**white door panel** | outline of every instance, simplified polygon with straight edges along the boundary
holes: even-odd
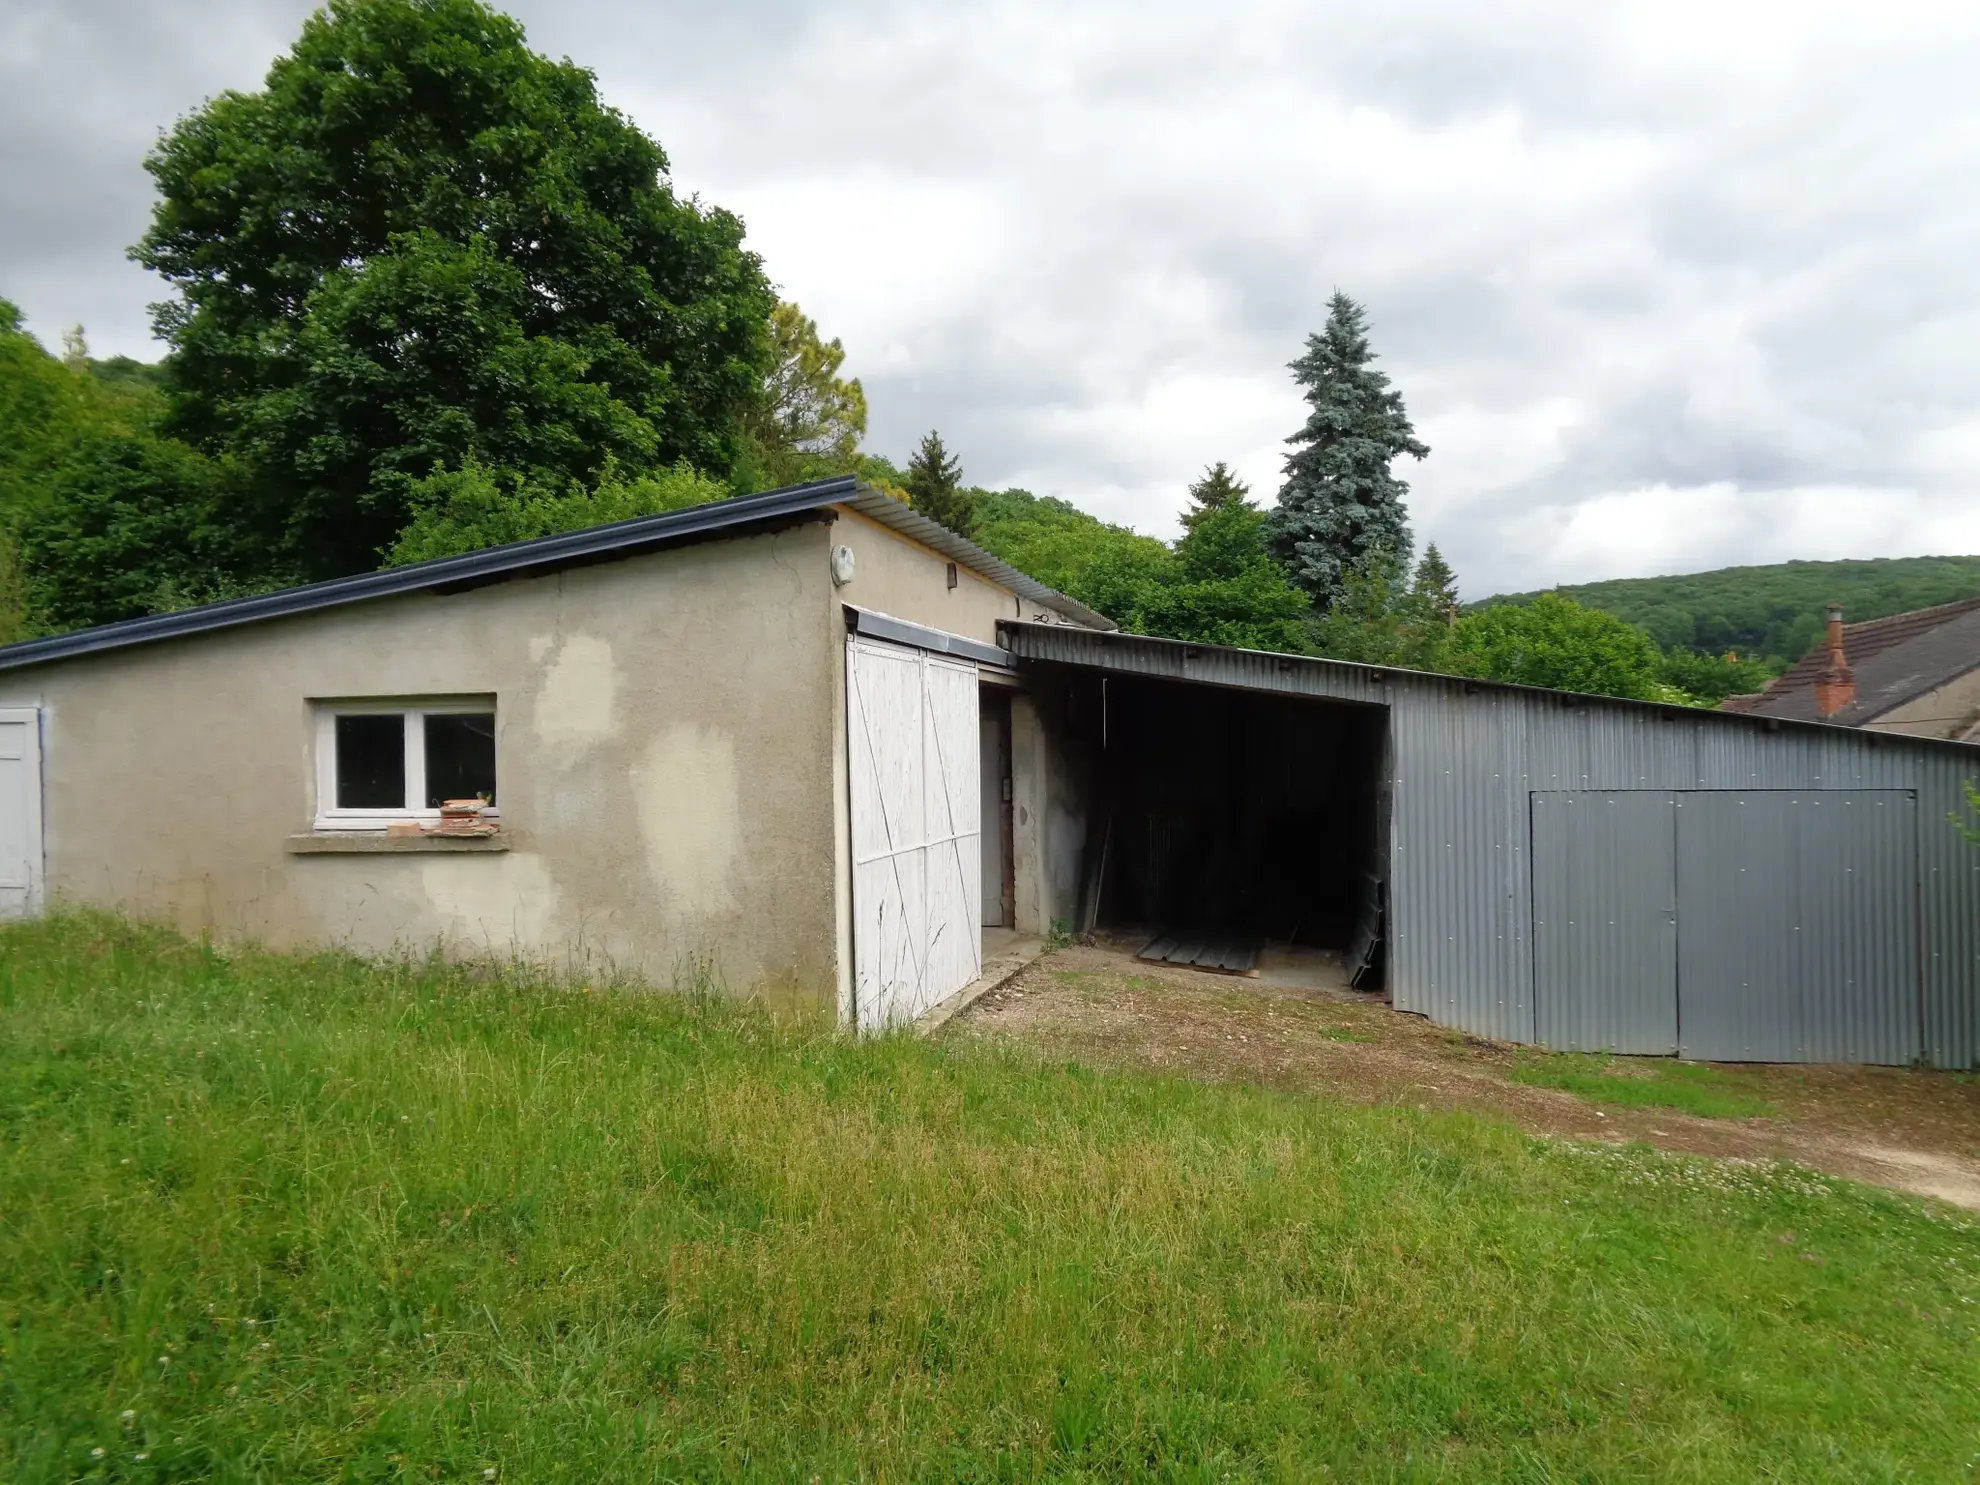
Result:
[[[0,709],[0,917],[21,917],[38,912],[41,908],[43,859],[39,717],[34,709]]]
[[[978,682],[975,668],[926,657],[923,666],[924,704],[923,717],[928,853],[928,968],[923,993],[911,1014],[918,1015],[969,982],[980,972],[981,923],[981,831]]]
[[[980,973],[980,814],[975,667],[873,640],[849,639],[847,657],[849,791],[853,869],[855,1013],[859,1027],[873,1029],[910,1021]]]
[[[865,1029],[885,1025],[897,1003],[911,998],[925,960],[926,898],[919,667],[912,652],[854,642],[848,654],[848,708],[855,929],[855,1000],[858,1024]]]

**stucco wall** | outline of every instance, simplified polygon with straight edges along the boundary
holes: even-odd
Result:
[[[776,534],[730,539],[448,595],[417,594],[51,664],[0,676],[0,703],[44,707],[47,870],[51,900],[103,905],[170,920],[190,931],[249,936],[280,946],[333,942],[369,953],[432,946],[608,965],[663,983],[701,956],[733,987],[828,998],[835,983],[834,800],[844,794],[831,739],[842,739],[840,624],[829,622],[828,545],[841,526],[817,521]],[[494,693],[506,854],[291,855],[286,837],[308,829],[315,797],[311,698]]]
[[[1867,729],[1917,736],[1957,739],[1972,726],[1980,709],[1980,668],[1976,668],[1865,723]]]
[[[1017,595],[958,564],[956,589],[947,588],[947,559],[850,509],[842,509],[830,540],[851,547],[857,560],[855,580],[832,594],[836,603],[848,603],[936,629],[995,644],[997,620],[1021,617]]]

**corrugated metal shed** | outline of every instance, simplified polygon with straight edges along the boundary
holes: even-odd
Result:
[[[1908,791],[1916,795],[1911,843],[1916,911],[1908,920],[1865,905],[1878,893],[1827,898],[1823,952],[1867,964],[1890,962],[1890,937],[1915,931],[1917,1024],[1925,1060],[1941,1067],[1970,1068],[1980,1061],[1980,857],[1946,821],[1963,805],[1962,781],[1980,775],[1980,751],[1968,745],[1484,682],[1408,671],[1028,623],[1003,625],[1006,645],[1020,661],[1380,705],[1389,709],[1393,794],[1388,864],[1391,907],[1390,989],[1397,1007],[1481,1035],[1519,1042],[1542,1041],[1535,998],[1532,800],[1537,793],[1640,791]],[[1868,856],[1887,880],[1896,867],[1899,824],[1889,824]],[[1813,1055],[1836,1044],[1838,1027],[1803,1023],[1794,1033]],[[1799,1010],[1804,1022],[1828,1014],[1818,1005]],[[1902,897],[1902,882],[1879,899]]]

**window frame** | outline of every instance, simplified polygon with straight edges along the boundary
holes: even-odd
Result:
[[[403,718],[405,788],[408,801],[426,798],[426,755],[425,718],[429,715],[487,714],[495,717],[497,799],[501,778],[499,709],[494,695],[316,700],[311,703],[314,714],[315,794],[312,829],[317,832],[383,831],[401,820],[437,825],[441,816],[438,808],[340,808],[336,806],[337,762],[336,719],[341,716],[397,715]],[[501,818],[499,805],[491,805],[483,812],[486,819],[498,824]]]

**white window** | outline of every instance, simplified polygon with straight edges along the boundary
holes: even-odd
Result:
[[[438,822],[444,800],[481,799],[489,816],[499,819],[495,699],[486,697],[325,701],[316,702],[317,831],[382,830],[401,820]]]

